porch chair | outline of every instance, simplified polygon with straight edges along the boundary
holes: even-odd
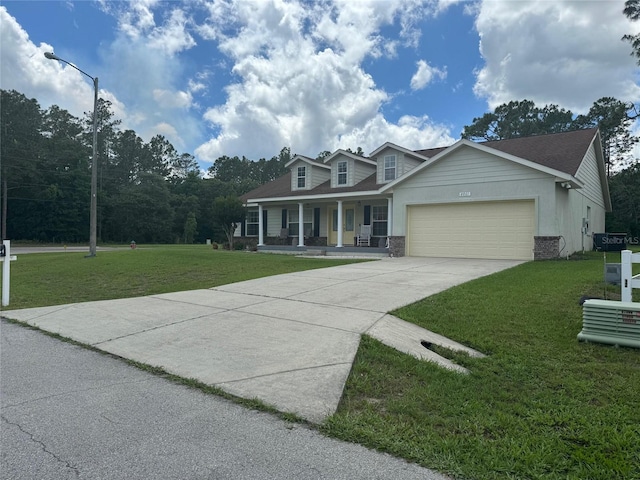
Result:
[[[281,229],[279,236],[279,240],[283,243],[281,244],[286,244],[289,234],[289,233],[287,228],[281,228]]]
[[[371,238],[371,225],[361,225],[359,234],[357,236],[357,240],[356,242],[357,246],[370,246]]]

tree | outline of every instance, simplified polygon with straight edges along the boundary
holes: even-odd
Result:
[[[331,152],[327,150],[324,150],[317,155],[316,160],[318,161],[322,161],[330,156],[331,156]],[[474,121],[476,120],[475,118]]]
[[[603,97],[595,102],[587,114],[578,116],[573,123],[578,128],[599,127],[603,143],[603,151],[607,168],[607,174],[610,175],[612,167],[617,165],[623,166],[630,161],[629,155],[634,146],[638,141],[638,137],[631,135],[631,128],[634,119],[630,112],[635,110],[633,104],[623,102],[612,97]]]
[[[179,156],[172,144],[162,135],[155,135],[145,146],[146,155],[142,157],[143,160],[140,165],[140,170],[145,172],[158,174],[166,178],[168,178],[172,170],[173,165],[175,165]]]
[[[12,217],[19,221],[23,219],[28,221],[24,216],[36,210],[33,203],[34,195],[42,185],[42,176],[38,169],[38,164],[42,149],[42,137],[41,133],[42,113],[38,102],[34,99],[29,99],[21,93],[14,90],[8,91],[2,89],[0,102],[1,106],[0,113],[0,186],[2,193],[2,199],[0,213],[2,218],[1,225],[1,233],[2,239],[6,239],[8,234],[7,227],[9,211],[9,191],[13,191],[13,197],[17,199],[12,202],[13,208]],[[18,238],[15,232],[9,232],[13,238]],[[22,212],[16,209],[22,203]]]
[[[351,148],[347,148],[347,152],[354,154],[358,156],[364,157],[365,155],[363,150],[362,147],[358,146],[356,150],[354,152]]]
[[[186,153],[176,156],[170,166],[171,174],[169,178],[172,184],[176,185],[181,184],[193,177],[200,178],[200,173],[199,166],[193,155]]]
[[[227,238],[229,245],[229,249],[233,251],[233,236],[239,224],[244,221],[246,214],[246,209],[240,199],[234,196],[217,197],[213,203],[212,214],[212,219],[214,224],[219,226],[224,232]]]
[[[607,214],[606,231],[626,232],[628,236],[636,237],[640,236],[640,164],[636,163],[613,175],[609,180],[609,184],[611,199],[614,206],[613,211]]]
[[[171,196],[167,183],[164,178],[156,174],[142,173],[136,183],[132,183],[126,186],[115,196],[111,199],[110,206],[111,214],[107,220],[105,237],[120,242],[129,242],[133,240],[139,243],[169,243],[174,241],[172,230],[174,210],[171,205]]]
[[[230,196],[235,196],[236,194],[234,186],[228,183],[219,180],[215,178],[201,179],[196,193],[194,193],[197,197],[199,201],[199,206],[197,218],[202,219],[207,219],[207,221],[200,221],[199,236],[200,240],[209,238],[223,240],[225,235],[221,228],[210,220],[213,216],[213,207],[215,199],[219,197]]]
[[[40,214],[37,230],[32,232],[37,237],[44,237],[50,241],[62,241],[73,242],[86,241],[88,234],[90,195],[90,148],[83,144],[81,122],[68,112],[55,105],[44,112],[42,129],[43,137],[43,145],[40,163],[38,169],[43,174],[43,184],[49,185],[40,192],[46,204],[45,211]]]
[[[196,216],[194,212],[190,212],[187,216],[184,227],[184,244],[192,244],[197,233],[197,223]]]
[[[627,0],[625,3],[625,7],[623,10],[624,15],[628,18],[633,21],[637,21],[640,17],[640,0]],[[632,51],[631,55],[637,57],[638,64],[640,64],[640,34],[633,35],[627,34],[622,37],[622,40],[630,42],[632,47]]]
[[[556,105],[548,105],[542,108],[538,108],[535,103],[529,100],[513,101],[496,107],[493,113],[485,113],[482,117],[474,118],[472,124],[464,127],[462,137],[475,141],[484,139],[489,141],[509,139],[546,133],[557,133],[574,129],[572,125],[573,116],[571,112],[560,108]]]
[[[562,109],[555,105],[549,105],[539,108],[530,100],[514,101],[498,106],[493,113],[486,113],[482,117],[474,118],[472,124],[464,127],[462,137],[475,141],[480,140],[501,140],[541,134],[556,133],[592,127],[599,127],[603,143],[603,151],[609,174],[615,166],[623,165],[628,162],[630,152],[639,139],[631,134],[631,126],[635,117],[630,113],[635,110],[633,104],[623,102],[611,97],[603,97],[594,103],[587,114],[574,117],[571,111]]]

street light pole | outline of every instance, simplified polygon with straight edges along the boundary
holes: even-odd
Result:
[[[93,141],[92,154],[91,177],[91,191],[90,214],[90,229],[89,254],[87,257],[96,257],[97,235],[97,170],[98,166],[97,157],[97,114],[98,92],[98,77],[94,77],[83,71],[73,64],[59,57],[53,53],[45,52],[44,56],[48,59],[60,61],[67,64],[88,77],[93,81],[94,89],[93,127]]]

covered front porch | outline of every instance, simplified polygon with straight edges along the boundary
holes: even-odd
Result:
[[[248,205],[248,215],[240,236],[256,238],[258,250],[280,247],[312,248],[323,247],[339,249],[352,248],[381,249],[387,252],[391,235],[393,206],[391,197],[366,198],[327,199],[322,201],[317,199],[291,199],[275,201],[256,202]]]

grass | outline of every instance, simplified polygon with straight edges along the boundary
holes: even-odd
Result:
[[[130,248],[99,252],[95,258],[85,258],[85,253],[49,253],[18,255],[18,260],[11,263],[11,275],[10,308],[14,309],[139,296],[205,288],[278,274],[352,263],[357,260],[349,259],[313,259],[282,255],[259,254],[252,252],[233,252],[213,249],[202,245],[190,246],[139,246],[135,251]]]
[[[603,254],[590,253],[574,261],[533,262],[464,284],[394,312],[400,317],[487,353],[487,359],[475,359],[443,349],[437,351],[471,370],[470,376],[456,374],[400,353],[368,337],[363,337],[338,410],[320,429],[328,435],[372,447],[462,479],[640,479],[640,350],[576,342],[582,319],[578,301],[582,295],[618,297],[619,288],[603,286]],[[347,260],[304,259],[285,256],[219,251],[197,247],[160,247],[104,252],[89,260],[82,253],[23,255],[12,266],[11,308],[126,297],[214,286],[257,277],[351,262]],[[219,391],[189,379],[178,379],[144,364],[137,367],[210,393],[226,396]],[[619,255],[609,253],[606,262],[619,262]],[[640,292],[634,292],[634,300],[639,301]],[[262,408],[249,401],[249,408]]]
[[[490,355],[482,360],[441,349],[437,351],[472,370],[469,376],[452,373],[402,354],[368,337],[363,338],[338,411],[322,428],[327,434],[388,452],[459,478],[488,479],[640,479],[640,350],[580,343],[575,339],[582,326],[580,296],[603,294],[603,266],[601,254],[593,254],[580,261],[531,262],[457,287],[393,312],[399,317],[459,341]],[[610,254],[607,262],[615,262],[615,256]]]

